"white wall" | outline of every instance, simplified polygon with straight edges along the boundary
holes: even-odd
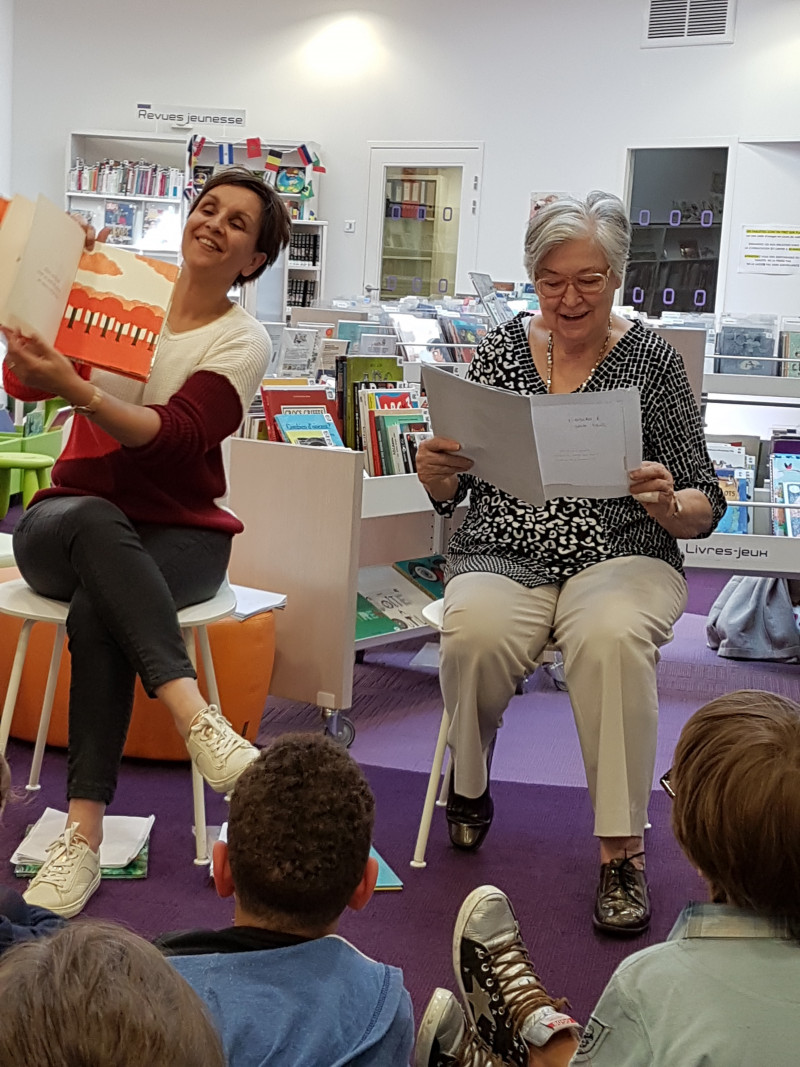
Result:
[[[137,102],[247,108],[249,131],[265,138],[306,138],[321,142],[328,171],[322,187],[322,214],[331,221],[327,296],[356,291],[362,286],[368,140],[484,140],[486,147],[478,258],[478,268],[501,278],[522,278],[521,243],[531,189],[566,189],[581,193],[597,187],[623,193],[628,148],[717,143],[726,138],[797,139],[800,110],[800,4],[793,0],[738,0],[736,43],[730,46],[640,49],[645,0],[513,0],[495,8],[480,0],[405,0],[391,5],[374,0],[355,9],[337,0],[306,0],[299,18],[289,4],[254,0],[193,0],[140,0],[134,7],[100,0],[18,0],[15,13],[12,184],[16,190],[61,198],[67,132],[76,128],[134,129]],[[344,43],[324,43],[345,18],[357,19]],[[354,236],[342,233],[345,218],[358,220]],[[314,63],[309,58],[309,43],[320,46]],[[349,55],[347,49],[360,32],[362,39]]]
[[[10,191],[11,171],[11,133],[12,111],[12,62],[13,40],[13,0],[0,0],[0,195],[6,194]]]

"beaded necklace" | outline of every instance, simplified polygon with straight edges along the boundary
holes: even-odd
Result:
[[[612,319],[610,315],[608,325],[608,330],[599,353],[588,375],[575,392],[583,392],[591,380],[596,370],[606,353],[606,349],[612,332]],[[547,356],[547,367],[546,390],[549,395],[551,388],[553,364],[553,334],[551,330],[548,337]]]

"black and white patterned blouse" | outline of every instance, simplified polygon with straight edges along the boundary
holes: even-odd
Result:
[[[544,584],[561,583],[591,565],[613,558],[639,554],[663,560],[683,574],[681,556],[675,539],[631,496],[599,500],[561,497],[536,508],[469,474],[459,475],[459,488],[453,500],[432,503],[438,513],[449,516],[469,491],[470,500],[466,518],[448,543],[446,578],[477,571],[501,574],[531,588]],[[679,353],[658,335],[635,322],[602,360],[584,391],[589,392],[637,386],[641,396],[643,460],[660,462],[672,473],[676,490],[693,487],[708,496],[716,527],[727,507],[706,449],[701,420]],[[532,361],[524,313],[492,330],[478,348],[466,376],[473,381],[530,395],[546,393],[546,386]]]

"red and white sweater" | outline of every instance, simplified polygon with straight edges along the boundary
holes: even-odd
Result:
[[[133,522],[202,527],[237,533],[244,529],[239,519],[216,503],[227,491],[220,443],[237,429],[262,380],[269,356],[269,339],[263,327],[237,304],[209,325],[176,334],[164,326],[150,378],[145,384],[97,369],[81,368],[82,374],[103,391],[129,403],[153,407],[161,415],[162,425],[154,440],[141,447],[125,447],[89,419],[76,414],[68,440],[52,471],[52,487],[36,494],[34,502],[55,495],[89,495],[102,497],[117,505]],[[8,394],[25,401],[47,399],[49,395],[22,385],[4,364],[2,381]]]

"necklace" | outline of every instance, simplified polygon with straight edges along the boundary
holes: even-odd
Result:
[[[575,392],[583,392],[591,380],[597,368],[605,355],[607,346],[610,339],[612,328],[612,318],[609,316],[608,330],[599,353],[588,375]],[[547,357],[547,367],[546,390],[549,395],[551,390],[553,363],[553,348],[554,346],[552,330],[548,336]]]

